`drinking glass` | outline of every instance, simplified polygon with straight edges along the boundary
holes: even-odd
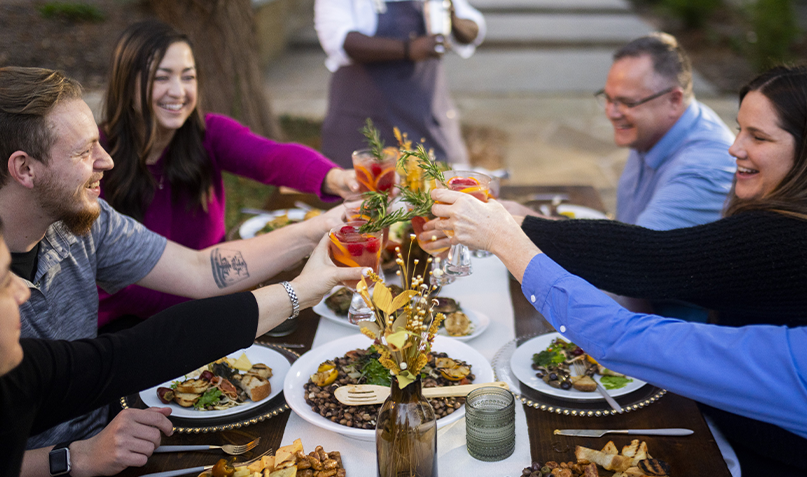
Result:
[[[343,267],[367,267],[378,273],[382,247],[383,231],[368,233],[360,233],[359,229],[366,221],[351,221],[332,229],[329,235],[329,249],[330,255],[336,266]],[[348,321],[355,324],[362,320],[373,319],[374,313],[367,305],[362,297],[356,290],[359,280],[350,280],[342,283],[354,293],[348,313]],[[374,282],[370,282],[367,287],[372,288]]]
[[[499,195],[500,187],[500,178],[491,176],[488,195],[489,199],[498,199]],[[486,258],[494,255],[490,252],[485,250],[473,250],[473,256],[476,258]]]
[[[477,172],[452,170],[444,173],[445,183],[438,186],[445,188],[469,194],[481,201],[487,202],[489,192],[490,176]],[[446,263],[445,270],[447,274],[457,277],[466,277],[472,274],[471,254],[469,249],[465,245],[460,244],[450,247]],[[453,231],[451,230],[445,230],[446,236],[453,237]]]
[[[468,394],[465,405],[466,413],[466,432],[467,448],[470,455],[478,460],[487,461],[500,461],[513,454],[515,447],[515,401],[513,395],[507,390],[496,387],[481,387]]]
[[[352,152],[352,159],[353,165],[359,185],[359,192],[362,193],[370,191],[383,192],[392,192],[392,188],[397,182],[397,174],[396,170],[397,166],[398,152],[396,148],[389,148],[383,150],[383,159],[379,162],[369,149],[363,149]]]
[[[435,250],[430,253],[434,258],[431,267],[431,276],[430,283],[438,287],[444,286],[454,282],[456,277],[449,275],[446,271],[447,261],[437,256],[450,249],[448,247],[444,248]],[[414,216],[411,221],[414,233],[416,234],[419,246],[424,250],[424,244],[420,237],[423,230],[423,225],[435,217],[428,217]]]

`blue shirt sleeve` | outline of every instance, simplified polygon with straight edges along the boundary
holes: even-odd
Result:
[[[544,254],[538,254],[529,264],[522,283],[522,292],[553,326],[565,337],[583,348],[602,365],[720,409],[776,425],[807,439],[807,329],[757,325],[736,328],[687,322],[628,311],[581,278],[571,275]]]

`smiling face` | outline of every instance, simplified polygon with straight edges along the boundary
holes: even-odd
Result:
[[[10,270],[11,257],[4,240],[0,239],[0,377],[18,365],[22,361],[23,353],[19,342],[21,327],[19,306],[27,300],[30,295],[28,287],[15,275]]]
[[[113,165],[112,159],[100,145],[98,129],[90,109],[82,99],[76,99],[57,104],[45,118],[56,140],[50,152],[50,159],[47,165],[37,161],[31,164],[35,167],[34,186],[39,207],[54,221],[63,221],[73,233],[80,235],[86,233],[101,211],[97,200],[100,194],[99,182],[105,170],[111,169]]]
[[[646,152],[654,146],[675,123],[683,111],[682,106],[683,96],[680,88],[632,108],[609,103],[606,106],[606,114],[614,129],[614,141],[617,146],[633,148],[641,152]],[[614,62],[609,72],[604,90],[606,95],[613,100],[632,102],[654,95],[670,87],[671,83],[655,73],[651,57],[646,55],[635,57],[624,57]]]
[[[759,199],[770,193],[782,180],[793,167],[796,147],[795,140],[788,132],[781,128],[779,118],[770,101],[759,91],[751,91],[743,98],[737,117],[739,131],[733,144],[729,149],[729,153],[736,158],[738,169],[736,175],[735,195],[741,199]]]
[[[197,102],[197,82],[194,56],[190,46],[184,42],[178,42],[170,45],[158,66],[153,80],[151,106],[162,134],[171,135],[182,126],[195,109]]]

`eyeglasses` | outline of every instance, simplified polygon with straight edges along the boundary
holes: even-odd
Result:
[[[677,87],[672,86],[671,87],[649,96],[638,100],[632,101],[620,98],[614,99],[610,98],[605,92],[604,89],[597,92],[594,95],[600,105],[604,108],[611,104],[615,105],[619,109],[625,108],[626,109],[630,109],[650,101],[671,92]]]

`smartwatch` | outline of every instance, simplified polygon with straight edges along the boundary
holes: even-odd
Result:
[[[58,476],[69,475],[71,468],[71,464],[69,446],[73,442],[71,441],[56,445],[49,453],[49,470],[51,476]]]

